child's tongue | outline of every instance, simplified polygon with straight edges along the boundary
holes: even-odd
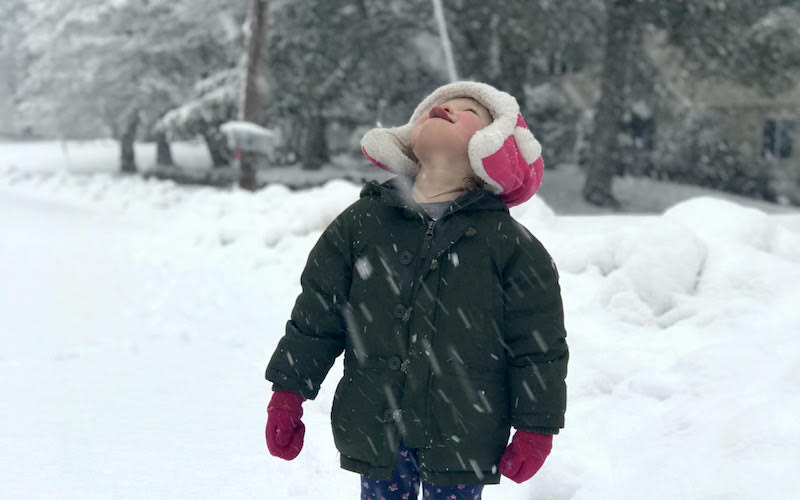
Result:
[[[440,107],[439,106],[435,106],[430,112],[429,114],[429,118],[441,118],[451,122],[450,118],[446,111]]]

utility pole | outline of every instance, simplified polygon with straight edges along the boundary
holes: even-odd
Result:
[[[247,47],[247,56],[243,81],[242,99],[240,109],[240,120],[262,125],[264,120],[263,111],[267,89],[268,43],[269,0],[252,0],[248,16]],[[235,151],[240,163],[239,184],[242,188],[252,190],[257,189],[256,173],[259,159],[251,152]]]
[[[450,82],[454,82],[458,80],[457,72],[449,36],[448,34],[445,16],[441,0],[433,0],[434,13],[437,23],[444,52]]]

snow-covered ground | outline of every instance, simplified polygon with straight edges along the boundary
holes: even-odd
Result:
[[[56,140],[0,142],[0,169],[14,167],[28,172],[111,173],[119,170],[119,157],[120,153],[118,141],[110,139],[98,139],[87,141],[60,141]],[[211,167],[211,158],[202,140],[180,141],[170,144],[175,163],[187,169],[207,169]],[[141,169],[148,170],[155,165],[156,147],[154,143],[140,143],[136,142],[134,148],[137,163]]]
[[[89,141],[54,141],[0,142],[0,169],[15,169],[34,176],[58,175],[68,173],[89,175],[99,173],[113,175],[119,173],[119,144],[110,138]],[[798,207],[780,205],[692,185],[670,182],[662,182],[642,177],[622,176],[614,178],[613,191],[622,206],[617,212],[637,214],[659,214],[676,203],[695,197],[708,195],[771,213],[798,213]],[[333,156],[330,163],[315,171],[303,170],[300,164],[259,171],[258,176],[261,183],[275,183],[298,187],[323,184],[327,180],[338,178],[387,180],[392,175],[375,167],[362,156],[342,153]],[[547,200],[549,206],[559,215],[597,215],[615,213],[613,209],[599,208],[583,200],[581,192],[585,176],[578,166],[570,164],[554,166],[547,163],[546,177],[538,195]],[[199,173],[211,169],[212,162],[204,142],[200,140],[180,141],[171,144],[174,163],[187,173]],[[155,167],[155,143],[135,143],[136,163],[141,172],[151,172]]]
[[[340,469],[329,426],[329,411],[341,364],[335,364],[317,400],[305,403],[306,444],[298,459],[288,462],[268,456],[263,434],[269,386],[263,379],[264,367],[281,334],[299,289],[299,277],[309,251],[327,222],[358,197],[360,185],[334,180],[319,188],[294,192],[277,184],[255,193],[183,187],[135,177],[60,173],[41,175],[0,166],[0,498],[135,499],[200,498],[357,499],[360,485],[356,475]],[[800,354],[800,215],[772,215],[723,200],[701,197],[679,203],[662,214],[645,216],[557,216],[539,196],[511,212],[545,243],[560,268],[570,349],[568,420],[543,470],[523,486],[507,480],[485,489],[484,499],[683,499],[796,498],[800,484]]]

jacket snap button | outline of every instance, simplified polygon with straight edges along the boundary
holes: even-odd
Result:
[[[438,261],[437,259],[433,259],[431,262],[430,268],[435,270],[436,269],[438,268]]]
[[[398,409],[394,410],[389,408],[384,411],[383,420],[388,423],[395,421],[400,421],[401,417],[401,410]]]
[[[407,265],[410,264],[413,259],[413,255],[410,251],[406,250],[400,253],[400,260],[403,265]]]
[[[397,318],[402,318],[404,315],[406,307],[402,304],[396,304],[394,310],[394,316]]]
[[[402,359],[398,356],[391,356],[388,361],[388,365],[391,370],[396,371],[400,369],[402,364]]]

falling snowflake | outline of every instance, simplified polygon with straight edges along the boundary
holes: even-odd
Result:
[[[471,324],[467,318],[463,310],[459,307],[458,309],[457,307],[457,311],[465,325],[466,329],[471,329]]]
[[[373,318],[369,310],[366,305],[362,302],[358,304],[361,311],[365,318],[366,320],[372,322]]]
[[[534,338],[542,352],[547,352],[548,350],[548,346],[546,342],[541,334],[538,329],[534,329],[531,334],[535,337]]]
[[[373,269],[368,257],[362,257],[356,260],[355,265],[357,271],[362,280],[366,280],[371,276]]]
[[[453,264],[454,267],[458,267],[459,265],[459,258],[457,253],[454,252],[450,254],[450,259]]]

